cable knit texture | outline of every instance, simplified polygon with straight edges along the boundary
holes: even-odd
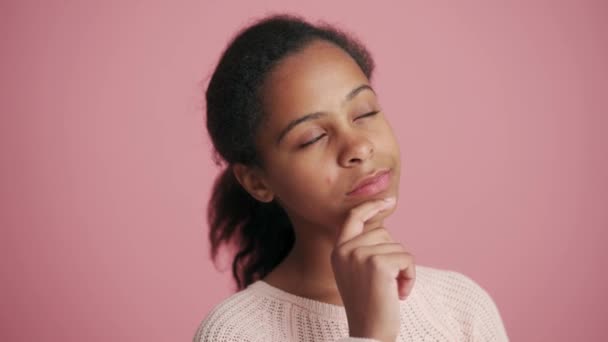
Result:
[[[232,295],[219,304],[202,320],[194,336],[193,342],[280,341],[298,341],[377,342],[373,339],[349,337],[347,317],[344,307],[297,296],[270,285],[262,280],[258,280],[243,290]],[[396,341],[509,341],[501,317],[494,301],[484,289],[470,278],[458,272],[416,265],[416,281],[412,290],[408,297],[400,302],[400,332]]]

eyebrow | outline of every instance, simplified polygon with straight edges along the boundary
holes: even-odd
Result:
[[[287,133],[299,124],[303,123],[307,121],[314,120],[328,115],[326,112],[313,112],[291,121],[281,132],[278,137],[276,143],[278,145]],[[353,99],[359,93],[364,90],[371,90],[375,95],[375,92],[371,86],[367,84],[363,84],[352,90],[347,94],[343,102],[349,101]]]

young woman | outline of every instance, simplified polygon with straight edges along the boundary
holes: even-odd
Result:
[[[218,305],[204,318],[195,334],[195,341],[508,341],[497,307],[486,291],[464,274],[414,264],[414,259],[404,246],[393,239],[382,221],[395,210],[401,169],[399,147],[370,81],[374,67],[371,55],[357,40],[332,26],[311,24],[296,16],[276,15],[261,20],[241,31],[230,43],[221,58],[207,88],[207,127],[217,153],[217,162],[226,166],[215,184],[209,206],[210,239],[213,259],[222,245],[234,245],[237,249],[232,266],[238,291]]]

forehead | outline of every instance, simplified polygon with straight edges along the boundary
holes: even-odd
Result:
[[[329,111],[337,108],[342,102],[346,94],[356,87],[364,83],[369,83],[368,79],[358,65],[349,54],[334,44],[323,41],[314,41],[298,52],[288,56],[275,67],[265,80],[263,92],[263,104],[268,117],[266,118],[268,124],[287,121],[308,113],[318,111]]]

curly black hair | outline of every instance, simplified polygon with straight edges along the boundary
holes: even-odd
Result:
[[[259,124],[264,115],[261,89],[266,76],[282,59],[301,50],[313,41],[322,40],[332,43],[346,51],[357,63],[367,78],[371,80],[374,64],[371,54],[355,37],[327,23],[311,24],[299,16],[291,14],[274,14],[261,19],[239,31],[225,49],[212,75],[206,91],[207,129],[214,147],[214,161],[225,168],[215,181],[208,207],[207,216],[210,228],[211,258],[216,262],[218,252],[223,245],[234,244],[237,249],[232,264],[232,273],[238,290],[244,289],[256,280],[264,277],[284,259],[293,247],[295,240],[293,227],[285,211],[274,201],[267,203],[256,200],[237,181],[231,169],[234,163],[262,166],[254,143]]]

